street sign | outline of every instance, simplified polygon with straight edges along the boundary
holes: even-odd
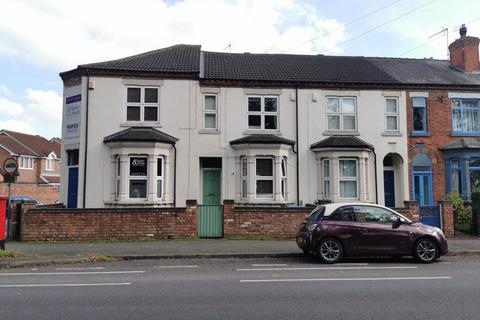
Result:
[[[18,163],[16,159],[12,158],[7,158],[4,162],[3,164],[3,168],[6,174],[12,174],[16,172],[18,168]]]

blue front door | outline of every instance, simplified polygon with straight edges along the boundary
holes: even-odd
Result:
[[[70,208],[77,208],[78,183],[78,167],[70,167],[68,173],[68,190],[67,207]]]
[[[432,176],[430,172],[421,173],[417,173],[413,172],[413,200],[418,201],[420,206],[432,206],[433,204]]]
[[[385,206],[392,208],[395,207],[395,188],[394,171],[392,170],[385,170],[384,173],[384,194]]]

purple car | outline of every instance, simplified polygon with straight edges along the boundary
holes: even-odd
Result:
[[[343,256],[349,256],[388,255],[393,257],[414,256],[418,262],[431,263],[448,252],[448,245],[444,233],[438,228],[418,223],[414,223],[400,214],[388,208],[379,205],[360,203],[334,203],[316,207],[305,219],[301,225],[296,239],[297,245],[307,254],[316,254],[323,263],[335,263],[341,260]]]

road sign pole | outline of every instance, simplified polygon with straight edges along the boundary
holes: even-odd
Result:
[[[5,239],[5,240],[9,239],[10,234],[11,216],[11,207],[10,209],[11,202],[10,204],[11,198],[11,184],[9,181],[8,186],[8,198],[6,211],[7,217],[7,233]]]

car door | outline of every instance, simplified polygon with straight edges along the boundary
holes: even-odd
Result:
[[[408,253],[410,246],[410,239],[412,235],[407,224],[394,225],[399,217],[396,213],[385,208],[366,205],[353,206],[354,218],[356,226],[360,230],[358,234],[357,250],[361,252],[370,253],[388,253],[392,254],[399,253]]]
[[[329,236],[337,238],[341,241],[344,247],[345,252],[349,254],[355,253],[355,239],[357,238],[358,230],[355,226],[355,223],[353,219],[353,206],[345,206],[337,209],[329,216],[323,217],[321,225],[321,234],[324,236]]]

